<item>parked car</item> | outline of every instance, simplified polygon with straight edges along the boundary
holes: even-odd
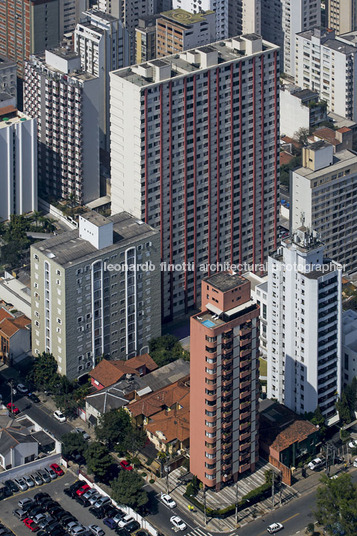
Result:
[[[57,410],[53,413],[53,415],[58,421],[62,423],[66,421],[66,417],[65,416],[61,411]]]
[[[167,494],[163,494],[162,492],[161,496],[161,500],[163,503],[164,504],[171,509],[177,506],[176,502]]]
[[[357,448],[357,440],[353,440],[348,443],[349,448],[353,449]]]
[[[100,508],[104,506],[106,504],[111,503],[111,501],[110,497],[106,496],[102,496],[94,503],[94,507],[96,508]]]
[[[68,524],[72,522],[76,521],[76,518],[72,515],[71,514],[67,516],[62,518],[60,521],[60,523],[63,527],[67,528]]]
[[[99,493],[93,488],[91,490],[90,488],[87,492],[86,491],[83,495],[84,498],[88,499],[95,494]]]
[[[100,493],[96,492],[97,493],[92,494],[90,498],[88,499],[90,503],[90,504],[94,506],[95,504],[101,496]]]
[[[51,480],[52,480],[56,479],[58,475],[55,472],[51,467],[47,467],[49,468],[45,468],[45,470],[48,474]]]
[[[23,394],[27,394],[28,392],[28,388],[24,385],[20,383],[21,384],[18,384],[16,388],[19,393]]]
[[[20,499],[18,502],[18,507],[22,509],[24,509],[28,507],[29,506],[35,505],[34,501],[30,498],[27,497],[27,498]]]
[[[79,427],[76,427],[74,430],[75,433],[81,434],[86,441],[90,440],[90,436],[89,434],[85,432],[85,430]]]
[[[85,483],[82,483],[82,486],[77,489],[76,491],[76,495],[80,496],[82,495],[91,489],[89,485]]]
[[[130,532],[124,528],[119,528],[118,526],[115,530],[116,534],[119,536],[130,536]]]
[[[308,464],[308,468],[312,470],[315,470],[319,468],[324,464],[324,460],[321,458],[316,458],[309,463]]]
[[[132,520],[134,521],[131,521],[125,525],[126,530],[127,530],[131,533],[135,531],[139,528],[140,528],[140,524],[136,520]]]
[[[283,524],[279,523],[274,523],[270,525],[266,529],[269,534],[274,534],[278,532],[284,528]]]
[[[46,530],[46,526],[47,527],[56,520],[50,515],[51,514],[45,513],[45,517],[38,522],[39,527]]]
[[[93,525],[89,525],[88,527],[94,536],[103,536],[105,535],[105,531],[98,526],[99,525],[91,524]]]
[[[126,514],[123,512],[121,511],[117,513],[113,519],[117,525],[123,518],[124,518]]]
[[[43,513],[39,513],[32,517],[32,518],[35,522],[37,525],[41,520],[46,519],[46,515]]]
[[[36,473],[32,474],[31,473],[31,477],[35,484],[35,485],[39,486],[43,484],[43,479]]]
[[[51,478],[49,474],[45,471],[45,470],[41,469],[37,471],[37,473],[42,479],[44,483],[48,483],[51,482]]]
[[[13,511],[13,515],[18,518],[18,519],[22,521],[24,519],[28,516],[26,511],[22,509],[16,509]]]
[[[121,465],[122,469],[129,471],[133,470],[133,468],[129,463],[127,460],[123,460],[120,463],[120,467]]]
[[[6,405],[7,408],[12,414],[17,415],[20,413],[19,407],[18,409],[15,405],[15,404],[11,403],[11,402]]]
[[[15,493],[19,491],[19,487],[18,486],[15,482],[14,480],[9,479],[4,482],[5,487],[9,488],[13,493]]]
[[[90,502],[82,495],[83,496],[75,496],[75,498],[76,502],[77,502],[84,507],[88,507],[90,506]]]
[[[89,509],[89,511],[92,515],[98,519],[103,519],[105,516],[106,515],[104,510],[102,509],[104,508],[96,508],[92,506]]]
[[[28,393],[27,396],[31,401],[35,403],[39,403],[40,401],[39,397],[33,393]]]
[[[0,500],[4,500],[4,499],[9,497],[13,495],[12,491],[8,488],[4,486],[5,487],[0,488]]]
[[[23,479],[26,483],[29,489],[30,488],[31,488],[35,486],[35,484],[31,477],[29,475],[25,475],[24,477],[23,475]]]
[[[64,472],[58,464],[54,463],[50,465],[50,468],[59,476],[61,476],[65,473]]]
[[[45,492],[39,492],[34,496],[34,500],[37,502],[39,502],[46,498],[50,498],[49,494]]]
[[[179,530],[185,530],[187,526],[182,519],[178,516],[172,516],[170,519],[171,524],[172,522],[173,527]]]
[[[37,532],[39,529],[38,525],[30,518],[25,518],[24,520],[23,518],[23,523],[33,532]]]
[[[118,523],[118,525],[120,528],[125,527],[125,526],[135,520],[129,515],[131,514],[126,514]]]
[[[117,525],[113,518],[108,517],[104,519],[103,518],[103,523],[109,527],[111,529],[115,529]]]

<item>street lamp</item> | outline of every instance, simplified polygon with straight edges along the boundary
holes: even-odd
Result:
[[[164,468],[166,475],[166,490],[167,496],[169,493],[169,469],[170,471],[169,465],[165,465]]]

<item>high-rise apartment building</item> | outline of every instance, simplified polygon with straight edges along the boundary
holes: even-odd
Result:
[[[324,258],[324,247],[313,232],[304,227],[300,227],[288,238],[283,240],[276,252],[269,257],[268,266],[268,335],[267,350],[268,372],[267,393],[269,398],[274,398],[299,414],[314,411],[318,405],[326,419],[331,420],[336,413],[335,405],[341,390],[341,289],[342,271],[340,265]]]
[[[81,22],[76,27],[74,35],[74,46],[75,50],[81,59],[81,65],[83,70],[99,78],[99,115],[100,143],[101,147],[109,152],[110,144],[110,121],[109,98],[109,72],[125,66],[129,64],[129,42],[127,30],[123,26],[122,22],[107,13],[96,10],[89,10],[83,13]]]
[[[135,33],[135,29],[138,25],[140,18],[154,14],[154,4],[153,0],[122,0],[119,2],[116,0],[99,0],[98,3],[99,10],[106,12],[116,18],[119,18],[128,32],[130,44],[130,63],[134,63],[135,59],[135,41],[136,37]]]
[[[24,111],[38,120],[39,159],[38,159],[40,195],[49,198],[64,199],[74,195],[79,204],[85,204],[99,197],[99,121],[98,117],[99,101],[99,78],[82,70],[79,56],[70,50],[60,48],[32,57],[26,65],[24,89]]]
[[[336,30],[336,34],[341,34],[357,30],[357,0],[328,0],[327,5],[327,27],[330,29]]]
[[[249,33],[256,33],[261,35],[261,0],[228,0],[228,32],[229,36],[234,36]]]
[[[228,4],[229,0],[200,0],[200,2],[196,2],[196,0],[173,0],[173,9],[181,9],[196,14],[202,11],[215,11],[216,15],[216,31],[215,40],[224,39],[228,38]]]
[[[85,374],[96,365],[99,357],[104,356],[114,359],[125,359],[147,352],[149,340],[161,335],[160,288],[160,270],[146,269],[146,265],[159,266],[160,245],[158,232],[125,212],[106,218],[95,212],[89,212],[79,217],[79,229],[62,234],[31,246],[32,330],[32,351],[35,356],[45,351],[53,354],[59,366],[59,372],[72,380]]]
[[[22,214],[37,210],[37,135],[36,120],[31,118],[20,112],[13,106],[4,106],[0,105],[0,160],[1,164],[0,185],[0,220],[9,220],[12,214]]]
[[[250,282],[237,274],[228,272],[220,272],[202,280],[202,305],[201,312],[191,318],[190,405],[190,470],[205,486],[219,488],[225,483],[233,479],[237,480],[240,474],[248,470],[254,471],[258,458],[258,408],[259,386],[259,308],[250,297]]]
[[[332,145],[324,141],[320,141],[303,148],[303,165],[291,173],[291,229],[296,229],[303,223],[306,227],[314,229],[319,235],[325,246],[325,254],[343,266],[343,271],[351,273],[357,271],[357,230],[354,219],[357,209],[357,155],[351,151],[343,150],[334,154],[334,149]]]
[[[6,93],[11,96],[15,98],[15,103],[17,100],[17,67],[16,62],[5,57],[0,56],[0,92]]]
[[[320,0],[280,0],[261,0],[261,31],[263,38],[281,47],[282,57],[281,65],[284,72],[294,77],[296,66],[295,59],[296,53],[295,36],[299,33],[314,27],[321,27],[321,4]]]
[[[300,87],[319,92],[320,98],[326,101],[328,110],[349,119],[357,121],[357,94],[355,90],[357,86],[357,47],[344,41],[342,36],[336,36],[334,31],[325,31],[317,28],[296,35],[296,60],[295,81]]]
[[[213,11],[209,12],[200,12],[195,14],[179,9],[161,13],[156,20],[156,51],[157,57],[161,57],[177,53],[192,48],[205,45],[215,41],[215,14]]]
[[[60,33],[61,37],[65,34],[69,33],[74,31],[76,24],[80,21],[82,13],[89,8],[89,0],[60,0]]]
[[[0,3],[0,54],[16,61],[18,70],[17,71],[18,76],[22,78],[24,74],[25,63],[31,54],[42,52],[46,49],[57,46],[61,38],[60,31],[60,11],[59,0],[48,0],[44,2],[41,0],[5,0]]]
[[[278,186],[277,155],[279,104],[278,90],[279,60],[278,47],[265,42],[257,35],[252,34],[231,39],[111,73],[111,115],[112,209],[114,213],[125,209],[161,231],[161,260],[169,264],[182,264],[182,269],[164,270],[162,279],[163,313],[165,318],[172,318],[199,304],[200,280],[204,273],[210,273],[208,265],[219,263],[262,263],[276,244]]]
[[[157,14],[139,18],[138,25],[135,30],[136,52],[136,56],[135,63],[142,63],[156,58],[156,19],[160,16]]]

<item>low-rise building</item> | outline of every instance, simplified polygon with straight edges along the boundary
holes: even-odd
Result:
[[[353,150],[353,134],[352,130],[345,126],[341,127],[336,130],[326,127],[321,127],[316,129],[313,133],[307,140],[313,143],[322,140],[330,143],[333,147],[335,153],[344,150]]]
[[[280,90],[280,135],[284,135],[292,137],[302,128],[309,130],[323,121],[327,121],[327,114],[326,103],[320,100],[318,92],[307,89],[303,89],[292,84],[283,84]]]
[[[38,443],[35,438],[33,438],[27,428],[14,421],[6,427],[0,428],[0,464],[4,470],[12,468],[33,461],[38,454]]]
[[[138,376],[143,376],[157,369],[158,367],[149,354],[145,354],[131,358],[127,361],[119,360],[111,360],[111,361],[104,359],[90,372],[91,384],[98,390],[108,387],[127,377]]]
[[[31,320],[24,315],[12,313],[4,308],[0,308],[0,360],[2,359],[7,364],[12,365],[26,357],[31,353]]]
[[[296,467],[299,461],[305,457],[312,456],[316,453],[316,447],[319,441],[319,432],[318,428],[310,422],[301,418],[295,413],[283,405],[271,400],[266,400],[260,403],[260,449],[262,457],[264,458],[281,471],[283,482],[291,486],[292,468]]]
[[[17,94],[17,67],[16,62],[6,57],[0,55],[0,91],[9,94],[15,98],[15,102],[14,106],[16,106]]]

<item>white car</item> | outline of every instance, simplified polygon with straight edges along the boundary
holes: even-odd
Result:
[[[357,448],[357,440],[351,440],[353,441],[349,442],[348,447],[352,449]]]
[[[118,526],[121,528],[125,527],[125,526],[135,520],[129,515],[129,514],[124,517],[118,522]]]
[[[93,524],[94,525],[89,525],[88,527],[92,533],[96,536],[104,536],[106,532],[97,525]]]
[[[105,504],[110,503],[111,499],[110,498],[105,496],[101,496],[94,504],[95,509],[96,508],[99,508],[103,506]]]
[[[167,507],[171,508],[171,509],[176,507],[177,505],[176,503],[169,495],[165,494],[161,494],[161,500]]]
[[[323,460],[320,458],[316,458],[309,463],[308,464],[308,468],[311,470],[313,470],[323,465]]]
[[[187,526],[181,518],[177,516],[172,516],[170,519],[170,521],[174,527],[180,530],[184,530],[188,527]]]
[[[353,462],[353,467],[357,467],[357,457]]]
[[[20,383],[21,384],[18,384],[16,388],[18,392],[20,392],[22,394],[26,394],[28,393],[28,389],[24,385]]]
[[[274,534],[278,532],[284,528],[283,524],[279,523],[273,523],[267,527],[267,532],[270,534]]]
[[[53,413],[53,415],[58,421],[62,423],[66,421],[66,417],[65,416],[61,411],[57,410]]]

